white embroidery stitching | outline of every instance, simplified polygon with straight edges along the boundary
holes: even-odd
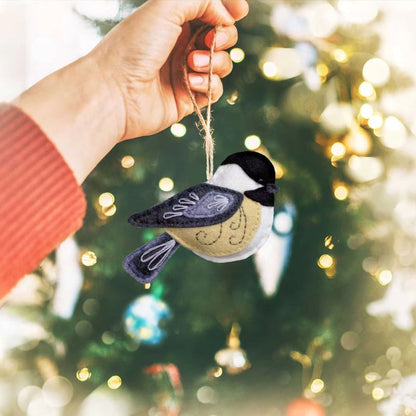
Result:
[[[214,197],[214,201],[208,204],[207,207],[209,209],[216,207],[217,207],[217,212],[220,212],[225,209],[229,202],[228,198],[223,195],[215,195]]]
[[[144,252],[140,258],[143,263],[148,263],[147,268],[151,271],[157,269],[169,256],[170,252],[175,245],[175,240],[170,240],[165,243],[155,246]],[[154,262],[163,254],[159,261],[157,261],[155,265]]]
[[[178,202],[180,203],[178,204],[173,205],[172,210],[175,212],[169,211],[164,213],[163,216],[164,219],[169,219],[175,217],[182,216],[184,211],[191,206],[195,205],[197,203],[194,201],[199,201],[199,197],[194,192],[190,192],[189,195],[190,198],[180,198]]]

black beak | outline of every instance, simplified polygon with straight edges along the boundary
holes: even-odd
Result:
[[[271,183],[267,183],[265,187],[267,192],[270,193],[274,194],[275,193],[279,191],[279,187],[276,185]]]
[[[258,188],[254,190],[244,192],[244,195],[253,200],[260,203],[265,206],[274,206],[274,194],[280,189],[275,184],[269,183],[262,187]]]

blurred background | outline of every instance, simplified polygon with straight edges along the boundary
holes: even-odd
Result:
[[[273,160],[279,186],[272,235],[264,247],[252,258],[237,263],[213,264],[180,249],[150,288],[139,285],[120,266],[125,255],[161,231],[136,229],[127,224],[127,217],[205,179],[205,156],[193,115],[156,136],[118,145],[83,184],[89,207],[83,229],[67,240],[35,271],[22,280],[0,307],[0,415],[203,416],[389,416],[416,415],[416,331],[414,326],[416,299],[416,126],[413,113],[416,106],[415,73],[416,3],[412,1],[341,0],[286,1],[252,0],[250,15],[238,24],[240,36],[237,46],[230,51],[235,70],[224,82],[225,96],[213,107],[217,165],[229,154],[246,149],[262,152]],[[134,0],[0,0],[0,100],[10,100],[39,79],[88,52],[108,30],[142,3]]]

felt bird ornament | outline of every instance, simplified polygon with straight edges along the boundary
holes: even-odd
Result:
[[[204,259],[220,263],[230,262],[244,259],[256,252],[268,239],[272,227],[274,208],[274,194],[277,190],[274,167],[267,157],[257,152],[246,151],[233,154],[226,158],[207,182],[195,185],[151,208],[134,214],[129,219],[129,223],[137,227],[164,228],[165,232],[148,243],[129,254],[125,259],[123,265],[126,271],[141,283],[150,283],[158,274],[168,260],[181,245],[189,249]]]

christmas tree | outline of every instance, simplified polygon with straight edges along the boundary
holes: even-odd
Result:
[[[383,95],[410,85],[407,77],[377,55],[379,40],[372,27],[383,18],[377,2],[251,2],[251,14],[239,24],[239,44],[230,51],[235,66],[231,76],[224,80],[225,94],[213,109],[217,164],[231,153],[249,149],[268,155],[274,163],[279,187],[272,237],[254,259],[222,264],[208,262],[185,250],[179,250],[150,287],[141,286],[120,267],[125,255],[155,237],[161,230],[134,229],[126,221],[131,214],[153,205],[190,186],[205,180],[205,156],[193,115],[157,135],[119,144],[84,183],[89,209],[82,230],[47,261],[25,281],[36,285],[38,297],[25,304],[16,293],[2,312],[28,335],[9,344],[2,367],[2,379],[12,393],[0,408],[4,415],[37,414],[48,411],[62,414],[223,416],[284,415],[416,415],[414,365],[416,338],[409,335],[413,325],[413,253],[414,204],[409,170],[414,169],[411,149],[414,141],[399,114],[386,110]],[[92,21],[104,35],[118,20]],[[141,2],[120,3],[120,19]]]

